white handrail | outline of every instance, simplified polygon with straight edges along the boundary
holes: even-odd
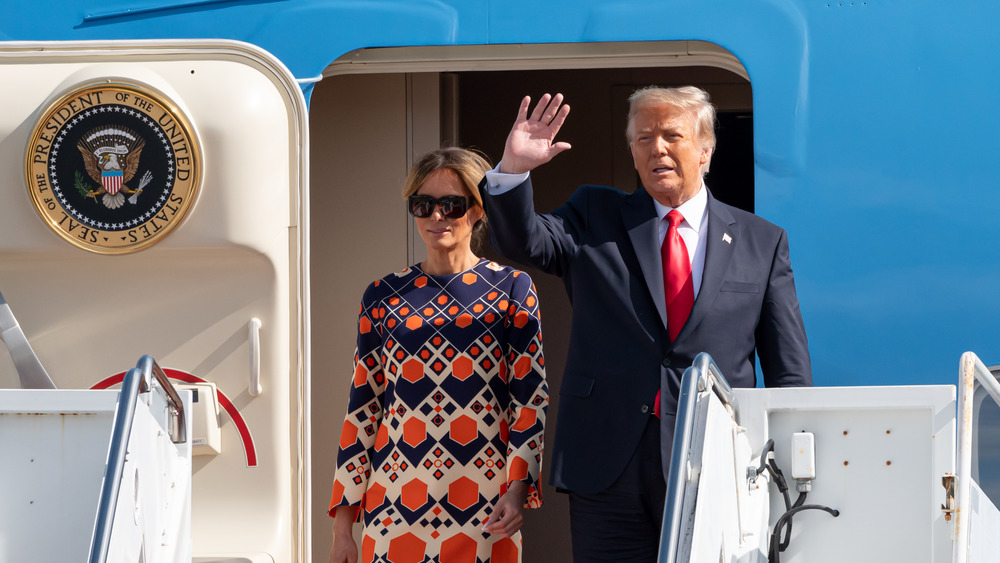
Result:
[[[0,295],[0,338],[6,345],[19,376],[22,388],[27,389],[56,389],[55,384],[49,376],[28,341],[1,292]]]
[[[142,379],[150,375],[135,367],[125,374],[117,405],[113,426],[111,443],[98,505],[88,563],[105,563],[109,552],[112,528],[120,487],[136,404],[142,386]]]
[[[124,376],[114,419],[108,456],[97,509],[88,563],[106,563],[109,552],[115,515],[137,403],[141,394],[151,392],[155,389],[162,394],[170,415],[167,421],[170,427],[166,429],[173,443],[185,442],[189,439],[187,433],[188,424],[182,402],[176,389],[159,366],[151,356],[144,355],[133,369],[129,370]]]
[[[719,368],[708,353],[702,352],[696,356],[691,366],[683,372],[679,393],[667,486],[664,515],[661,527],[661,538],[657,562],[662,563],[676,563],[682,542],[681,529],[683,517],[684,497],[689,475],[697,472],[687,457],[693,438],[698,393],[706,391],[710,386],[723,404],[734,409],[733,401],[734,395],[731,387]]]
[[[961,356],[958,392],[957,433],[957,476],[956,509],[954,513],[954,540],[953,563],[966,563],[968,559],[971,509],[972,456],[974,400],[977,383],[982,386],[998,405],[1000,405],[1000,384],[974,352],[966,352]]]
[[[261,320],[255,317],[250,320],[248,324],[249,360],[249,371],[250,375],[249,388],[249,393],[252,397],[256,397],[262,394],[262,387],[260,381],[260,330],[262,325]]]

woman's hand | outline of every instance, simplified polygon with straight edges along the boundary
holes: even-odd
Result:
[[[521,481],[514,481],[509,484],[508,490],[497,503],[492,513],[484,522],[483,531],[492,534],[500,534],[510,537],[520,529],[523,523],[522,510],[528,494],[528,485]]]
[[[357,513],[357,507],[349,506],[339,506],[336,510],[333,526],[333,545],[328,563],[358,563],[358,549],[352,533],[353,524]]]

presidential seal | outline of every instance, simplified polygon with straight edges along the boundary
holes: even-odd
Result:
[[[201,179],[202,159],[199,144],[187,119],[165,96],[148,87],[124,83],[102,82],[79,87],[63,95],[46,110],[33,129],[26,156],[28,190],[35,207],[46,224],[65,240],[83,249],[104,254],[124,254],[144,249],[163,239],[180,223],[195,201]]]

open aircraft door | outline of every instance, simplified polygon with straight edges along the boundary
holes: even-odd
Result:
[[[305,100],[293,77],[277,58],[251,45],[229,41],[172,41],[0,43],[0,265],[0,288],[54,384],[61,389],[112,388],[143,353],[154,357],[174,383],[194,389],[192,516],[193,560],[197,562],[284,562],[308,560],[308,386],[307,121]],[[0,387],[19,388],[16,369],[6,355],[0,355]]]

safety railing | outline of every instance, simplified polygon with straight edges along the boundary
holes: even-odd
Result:
[[[186,439],[183,405],[176,389],[152,357],[145,355],[139,361],[136,368],[129,370],[124,377],[115,415],[108,457],[97,512],[88,563],[105,563],[110,545],[113,524],[132,426],[140,394],[152,392],[154,379],[168,406],[168,432],[173,443],[180,443]]]
[[[977,356],[971,352],[965,352],[960,358],[960,373],[958,393],[957,432],[957,464],[956,471],[957,483],[954,515],[954,563],[965,563],[968,559],[968,548],[970,536],[971,502],[971,485],[973,468],[972,455],[976,386],[980,387],[1000,406],[1000,385],[996,378]]]
[[[171,441],[176,444],[182,442],[186,439],[183,406],[181,399],[176,389],[164,372],[151,356],[145,355],[139,360],[137,367],[143,374],[140,393],[152,391],[152,380],[156,382],[165,394],[169,410],[169,430]]]
[[[56,389],[55,385],[42,365],[19,325],[3,295],[0,292],[0,338],[6,345],[19,376],[22,388],[27,389]]]
[[[668,477],[666,500],[661,533],[661,547],[658,559],[659,563],[674,563],[677,557],[683,517],[684,495],[686,486],[693,469],[688,462],[687,453],[691,446],[693,433],[695,428],[695,415],[698,395],[711,387],[724,405],[735,411],[733,390],[710,355],[706,353],[700,353],[695,358],[692,366],[686,369],[681,381],[673,440],[670,470]]]

